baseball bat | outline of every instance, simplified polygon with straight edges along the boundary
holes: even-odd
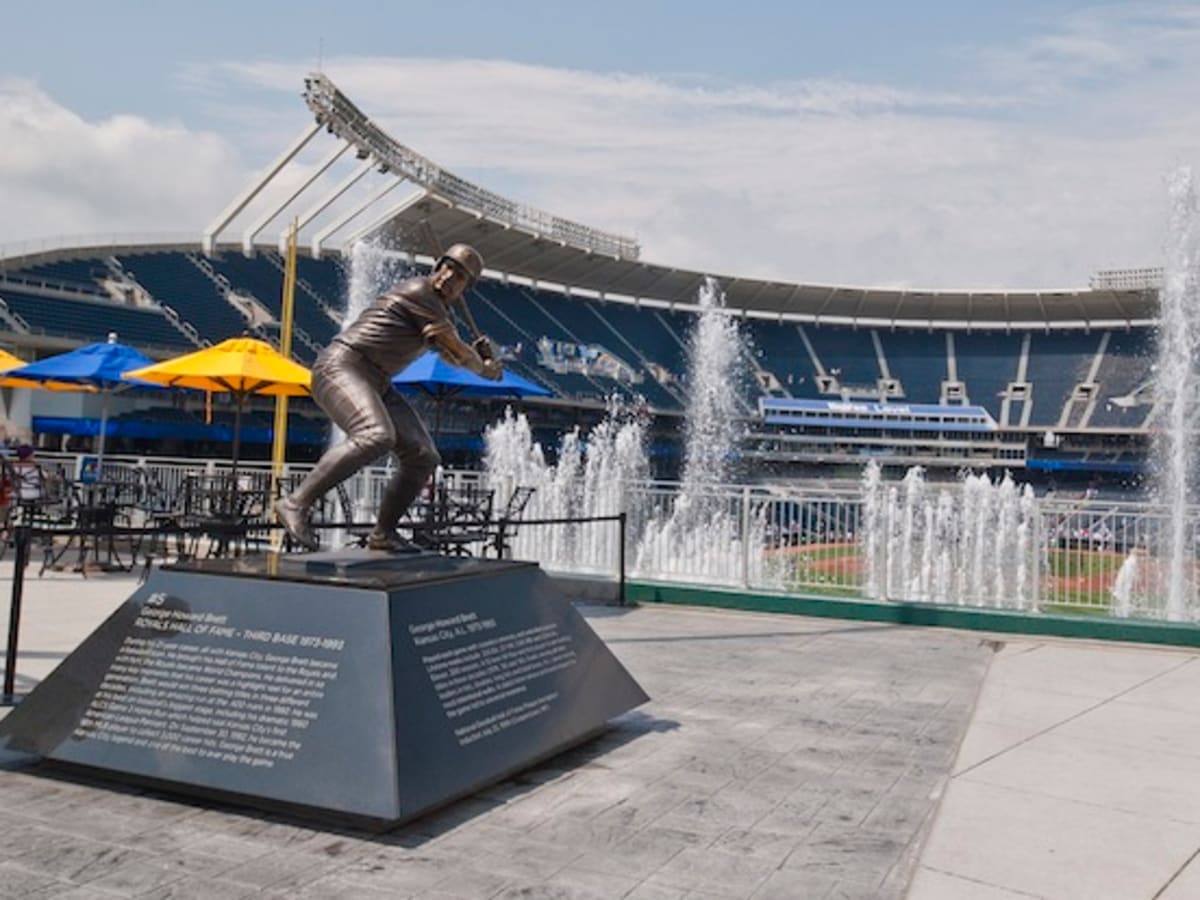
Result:
[[[460,309],[467,324],[475,339],[477,340],[486,337],[479,328],[471,312],[465,296],[459,298]]]

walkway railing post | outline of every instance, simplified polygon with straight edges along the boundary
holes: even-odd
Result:
[[[742,548],[740,581],[744,589],[750,589],[751,573],[750,559],[751,547],[751,490],[750,486],[745,486],[742,491],[740,516],[741,540]]]
[[[1031,596],[1031,609],[1035,612],[1040,611],[1041,607],[1043,579],[1049,576],[1049,554],[1047,548],[1047,529],[1045,528],[1044,511],[1040,505],[1035,505],[1035,512],[1033,516],[1033,527],[1034,531],[1031,542],[1031,569],[1032,573]]]
[[[25,574],[25,570],[28,562],[31,537],[29,525],[20,525],[15,529],[14,538],[15,546],[13,578],[10,603],[9,622],[5,660],[5,670],[1,703],[12,706],[16,701],[15,683],[19,630]]]
[[[623,511],[618,514],[618,566],[619,570],[618,577],[618,602],[620,606],[626,606],[626,543],[627,513]]]

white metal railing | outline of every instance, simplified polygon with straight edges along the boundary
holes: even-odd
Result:
[[[163,303],[160,306],[164,315],[172,325],[178,331],[191,341],[198,347],[211,346],[211,342],[206,343],[193,325],[181,317],[177,311],[170,305]]]
[[[1132,503],[1102,503],[1064,504],[1047,501],[1040,506],[1044,554],[1039,561],[1043,578],[1043,608],[1049,607],[1168,619],[1195,619],[1200,602],[1197,585],[1200,511],[1191,510],[1178,538],[1182,553],[1173,561],[1159,549],[1169,544],[1171,524],[1167,510],[1155,505]],[[1175,608],[1170,608],[1170,580],[1176,579]]]
[[[1166,510],[1149,503],[1041,498],[1001,485],[930,484],[926,493],[906,496],[904,483],[883,483],[871,491],[858,482],[814,482],[767,486],[714,485],[697,491],[675,482],[645,482],[612,486],[597,499],[583,500],[572,484],[540,485],[523,519],[627,514],[625,557],[631,578],[888,602],[919,602],[1043,612],[1069,612],[1193,621],[1200,618],[1200,509],[1191,510],[1180,538],[1183,558],[1172,565],[1156,548],[1164,546],[1169,525]],[[508,534],[512,557],[537,560],[550,571],[612,576],[622,552],[612,522],[523,527],[518,520]],[[106,456],[106,464],[140,468],[151,483],[167,491],[181,490],[188,475],[228,472],[230,461]],[[343,490],[354,521],[371,521],[394,469],[374,465],[347,481]],[[447,470],[437,476],[454,487],[472,484],[496,489],[495,510],[502,511],[517,483],[488,484],[480,472]],[[79,454],[39,453],[44,465],[59,465],[69,478],[79,475]],[[238,467],[247,474],[268,472],[267,461],[242,461]],[[285,478],[307,472],[310,464],[286,464]],[[1175,609],[1167,603],[1172,578],[1179,584]]]
[[[0,320],[1,320],[13,326],[15,330],[22,332],[28,333],[32,330],[26,320],[18,313],[12,310],[4,300],[0,297]]]

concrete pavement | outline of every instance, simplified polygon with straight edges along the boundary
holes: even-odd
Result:
[[[192,896],[674,898],[900,897],[910,879],[920,842],[950,768],[993,649],[976,636],[837,621],[658,607],[627,610],[585,606],[587,619],[653,697],[602,737],[465,801],[381,837],[128,789],[114,789],[17,769],[0,772],[0,892],[26,896]],[[19,673],[27,685],[42,677],[132,591],[129,578],[58,576],[28,582]]]
[[[631,611],[586,607],[586,618],[654,698],[600,739],[405,828],[378,837],[132,789],[98,786],[15,768],[0,771],[0,896],[147,897],[309,896],[313,897],[800,898],[934,898],[1188,898],[1200,891],[1200,713],[1195,712],[1200,676],[1197,652],[1039,639],[676,607],[645,607]],[[33,685],[133,590],[131,578],[56,574],[28,581],[18,685]],[[8,563],[0,571],[0,628],[6,624]]]
[[[1195,651],[1083,642],[1027,640],[1007,636],[991,667],[909,894],[910,900],[996,900],[1033,897],[1051,900],[1190,900],[1200,896],[1200,662]]]

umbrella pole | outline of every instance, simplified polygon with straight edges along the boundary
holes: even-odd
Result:
[[[109,401],[111,393],[107,388],[102,391],[102,404],[97,455],[97,478],[102,477],[102,470],[106,441],[107,422],[109,409]]]
[[[449,390],[439,387],[438,389],[430,393],[435,405],[435,412],[434,443],[436,447],[440,438],[441,425],[442,421],[443,404],[447,399],[456,395],[460,391],[456,390]]]
[[[232,517],[237,507],[236,501],[238,490],[238,466],[240,451],[240,431],[244,396],[243,392],[235,391],[235,415],[232,440],[232,468],[228,486],[228,493],[219,499],[225,514]]]
[[[240,451],[240,433],[244,395],[243,391],[235,393],[235,415],[232,446],[232,477],[235,491],[238,471],[238,466]]]

